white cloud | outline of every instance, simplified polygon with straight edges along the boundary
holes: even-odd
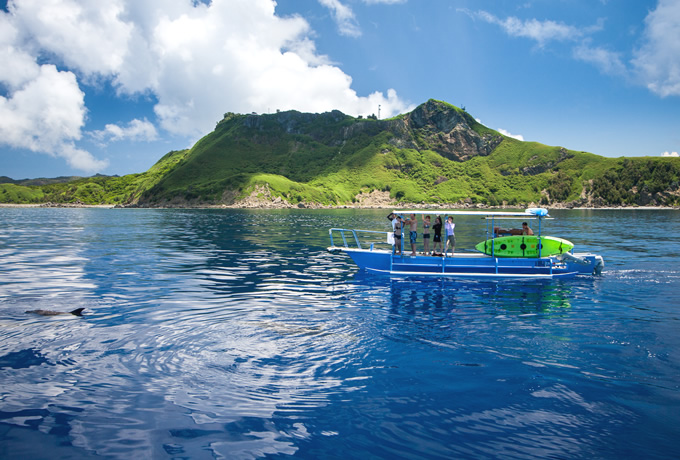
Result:
[[[34,57],[29,54],[16,45],[19,31],[11,22],[9,15],[0,12],[0,62],[4,63],[0,67],[0,81],[11,91],[15,90],[28,81],[37,77],[39,73],[39,68]]]
[[[666,157],[677,157],[679,156],[678,152],[669,152],[667,151],[661,154],[663,155],[661,156]]]
[[[0,68],[0,82],[5,88],[5,94],[0,96],[0,144],[64,158],[73,168],[90,172],[100,171],[107,167],[107,161],[97,159],[88,152],[76,147],[75,143],[81,139],[81,130],[84,125],[87,111],[84,102],[84,94],[79,87],[75,73],[68,71],[59,71],[54,64],[38,64],[38,55],[43,61],[42,48],[35,41],[29,26],[20,20],[21,15],[2,13],[0,15],[0,60],[4,63]],[[52,17],[55,12],[49,9],[42,15],[53,22],[59,22],[59,17]],[[16,2],[9,5],[13,13],[17,11]]]
[[[635,57],[632,62],[639,76],[648,89],[662,97],[680,95],[680,0],[659,0],[656,9],[648,14],[645,20],[644,42],[640,48],[635,51]]]
[[[143,120],[135,119],[129,122],[127,126],[121,126],[114,124],[107,124],[104,130],[95,131],[91,133],[94,138],[102,142],[110,141],[111,142],[126,140],[135,141],[153,141],[158,138],[158,134],[153,124],[146,119]]]
[[[198,136],[211,129],[226,111],[245,113],[292,109],[315,112],[337,109],[353,115],[375,112],[379,103],[385,116],[397,114],[408,107],[393,91],[378,92],[362,97],[351,89],[352,78],[330,63],[325,56],[318,56],[309,35],[309,24],[299,16],[282,18],[275,15],[275,3],[271,0],[215,0],[208,5],[177,0],[139,2],[131,0],[112,0],[102,12],[74,0],[15,0],[12,17],[16,28],[23,30],[23,36],[51,38],[29,40],[26,49],[35,52],[45,49],[77,71],[93,78],[110,78],[122,94],[150,93],[158,99],[155,110],[162,127],[177,134]],[[350,17],[337,1],[330,4],[340,17]],[[89,40],[84,40],[78,31],[93,31]],[[65,16],[61,21],[54,21],[47,13]],[[61,13],[55,10],[59,4],[64,7]]]
[[[95,158],[88,152],[78,148],[73,143],[65,143],[61,145],[57,155],[66,159],[67,163],[72,167],[76,169],[92,173],[101,171],[108,166],[108,160],[99,160]]]
[[[524,137],[522,135],[516,134],[512,134],[509,132],[503,129],[498,129],[496,130],[502,134],[503,135],[512,138],[522,141],[524,141]]]
[[[84,95],[78,86],[74,74],[70,72],[58,71],[54,65],[39,65],[34,62],[30,63],[24,55],[17,58],[25,64],[25,68],[21,73],[25,78],[19,78],[17,73],[11,78],[4,77],[2,81],[11,83],[11,91],[8,97],[0,96],[0,142],[15,148],[23,148],[65,158],[69,164],[78,169],[89,171],[101,170],[106,167],[107,162],[97,160],[88,152],[75,148],[74,142],[80,139],[85,117]]]
[[[362,97],[351,89],[352,78],[325,58],[317,56],[309,36],[309,24],[300,17],[279,18],[275,14],[272,0],[216,0],[207,8],[193,8],[186,13],[173,17],[165,15],[159,19],[149,40],[153,42],[151,49],[157,50],[160,71],[151,87],[159,101],[155,109],[163,127],[172,132],[189,135],[200,135],[211,129],[226,111],[245,113],[295,109],[300,111],[321,112],[337,109],[352,115],[374,113],[380,103],[387,117],[401,112],[408,107],[393,91],[375,93]]]
[[[127,48],[127,44],[133,25],[122,21],[121,16],[125,8],[124,3],[120,1],[94,2],[74,0],[16,0],[10,3],[10,10],[16,26],[20,29],[27,45],[53,54],[69,68],[77,69],[87,75],[117,72],[123,64]]]
[[[528,38],[537,42],[540,46],[544,46],[547,41],[573,41],[583,36],[586,32],[586,30],[549,20],[541,21],[534,19],[522,20],[515,17],[509,17],[502,19],[486,11],[470,12],[469,10],[459,9],[458,11],[464,12],[474,18],[479,18],[486,22],[500,26],[509,36]]]
[[[621,58],[620,53],[613,52],[600,47],[592,47],[585,43],[583,43],[573,49],[573,54],[576,59],[592,64],[599,69],[602,73],[610,75],[625,75],[627,71],[626,67]]]
[[[355,15],[351,7],[343,3],[339,0],[317,0],[321,5],[329,9],[333,18],[337,25],[340,34],[352,37],[358,37],[362,35],[361,30]],[[390,5],[404,3],[408,0],[362,0],[366,5],[378,5],[376,4]]]
[[[214,0],[208,4],[183,0],[110,0],[104,3],[81,0],[13,0],[8,5],[10,13],[0,12],[0,84],[7,90],[0,103],[1,120],[7,120],[0,129],[0,143],[60,155],[79,165],[92,169],[106,163],[91,158],[88,164],[82,151],[72,147],[80,138],[87,114],[80,85],[95,85],[101,81],[110,81],[121,96],[144,95],[156,100],[155,111],[159,126],[173,134],[197,137],[211,130],[226,111],[245,113],[293,109],[311,112],[322,112],[337,109],[352,115],[376,113],[379,104],[384,117],[393,116],[410,108],[391,88],[360,97],[351,87],[353,79],[316,50],[309,24],[301,16],[278,17],[273,0]],[[338,0],[320,0],[332,11],[336,20],[351,35],[356,22],[352,11]],[[98,134],[110,140],[132,136],[135,127],[111,125]],[[142,130],[134,136],[149,136],[151,131]],[[51,85],[44,79],[48,78],[59,85]]]
[[[515,17],[500,18],[486,11],[472,12],[466,9],[457,10],[470,16],[501,27],[509,36],[533,39],[541,48],[551,41],[565,42],[570,41],[577,42],[572,54],[575,59],[592,64],[605,74],[619,76],[628,76],[631,70],[635,72],[640,82],[653,92],[663,97],[680,95],[680,0],[658,0],[656,8],[648,14],[645,20],[645,27],[641,46],[633,52],[634,58],[625,64],[621,53],[609,50],[605,47],[592,45],[589,38],[591,34],[603,29],[604,21],[600,20],[591,27],[580,28],[549,20],[541,21],[534,19],[521,20]]]
[[[352,9],[338,0],[318,0],[320,4],[329,9],[336,23],[341,34],[353,37],[357,37],[361,35],[361,31],[359,27]]]
[[[521,141],[525,141],[523,135],[517,134],[512,134],[506,130],[501,128],[495,130],[505,136],[516,139]],[[474,119],[480,124],[487,126],[478,118]]]

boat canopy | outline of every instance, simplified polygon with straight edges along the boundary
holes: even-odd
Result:
[[[535,218],[542,217],[549,217],[548,210],[544,208],[529,208],[523,212],[515,211],[506,211],[490,210],[478,211],[433,209],[425,210],[393,210],[394,214],[404,215],[413,214],[420,215],[427,214],[450,215],[463,215],[485,217],[487,218],[502,217]]]

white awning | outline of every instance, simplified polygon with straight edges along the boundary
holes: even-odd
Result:
[[[406,215],[412,214],[421,215],[427,214],[436,215],[456,215],[477,216],[482,218],[503,217],[528,218],[549,217],[547,208],[530,208],[522,212],[516,211],[501,211],[492,209],[486,210],[477,210],[473,211],[463,210],[428,209],[408,210],[394,210],[393,214]]]

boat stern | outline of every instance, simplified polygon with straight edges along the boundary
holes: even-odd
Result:
[[[605,267],[604,261],[601,255],[589,253],[565,253],[557,256],[558,259],[567,264],[568,269],[578,272],[580,274],[585,274],[600,275]]]

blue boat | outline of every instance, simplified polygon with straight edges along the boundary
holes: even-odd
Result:
[[[395,248],[390,244],[392,232],[333,228],[329,230],[331,245],[327,250],[333,254],[347,254],[363,272],[399,276],[470,278],[517,278],[544,279],[567,278],[579,275],[599,275],[604,267],[603,257],[596,254],[567,252],[545,256],[541,254],[541,232],[543,219],[552,219],[545,208],[530,208],[522,212],[490,211],[398,210],[392,212],[397,215],[410,215],[437,214],[443,216],[476,216],[487,220],[486,247],[491,247],[490,255],[479,252],[455,252],[453,257],[404,254],[404,238],[400,238],[402,248]],[[495,255],[494,239],[499,236],[499,228],[496,223],[506,219],[516,219],[537,221],[538,252],[536,257],[501,257]]]

